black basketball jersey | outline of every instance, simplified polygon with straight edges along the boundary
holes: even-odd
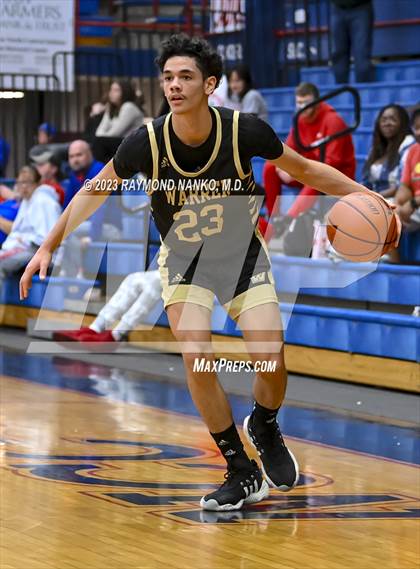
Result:
[[[191,257],[201,248],[209,258],[218,258],[235,254],[248,249],[252,241],[256,239],[255,228],[263,198],[257,194],[251,164],[242,165],[240,160],[238,138],[239,112],[223,108],[209,107],[215,116],[216,132],[214,148],[206,164],[195,172],[187,172],[177,164],[171,147],[170,132],[171,113],[155,120],[147,126],[153,162],[153,172],[149,187],[151,196],[152,210],[157,227],[166,246],[181,255]]]

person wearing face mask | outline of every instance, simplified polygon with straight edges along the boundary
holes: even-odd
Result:
[[[319,192],[310,186],[301,184],[295,180],[287,173],[277,168],[272,164],[266,161],[263,172],[263,181],[266,197],[266,204],[269,216],[277,216],[279,212],[278,196],[281,196],[282,184],[302,189],[301,190],[286,215],[276,222],[277,235],[281,235],[298,215],[311,208],[316,202]],[[299,118],[299,134],[303,144],[308,145],[319,139],[347,128],[346,123],[333,107],[322,101],[317,105],[303,112]],[[356,163],[354,148],[351,135],[349,134],[334,140],[326,146],[325,163],[337,169],[350,178],[354,180]],[[319,97],[319,91],[315,84],[309,83],[302,83],[296,87],[295,93],[296,109],[299,110],[315,100]],[[319,149],[308,151],[301,151],[297,143],[294,130],[292,126],[285,143],[306,158],[319,161],[320,157]]]
[[[384,107],[380,110],[375,123],[372,146],[363,168],[363,184],[373,190],[381,194],[388,199],[394,197],[400,182],[401,176],[408,150],[415,140],[411,132],[409,116],[404,108],[396,104],[392,104]]]
[[[19,210],[7,236],[2,245],[0,252],[0,286],[8,274],[15,272],[24,267],[59,218],[61,211],[58,195],[52,186],[41,183],[41,177],[35,167],[25,166],[20,169],[16,182],[16,193],[20,200]]]

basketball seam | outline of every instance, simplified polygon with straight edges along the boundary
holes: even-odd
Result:
[[[374,223],[362,212],[357,209],[354,205],[345,201],[342,201],[342,205],[350,207],[363,217],[373,228],[376,232],[378,241],[376,243],[380,244],[382,243],[378,240],[380,239],[380,235],[378,230]],[[372,241],[368,241],[368,242],[373,243]]]
[[[357,241],[378,246],[382,245],[382,242],[374,241],[367,240],[350,234],[343,230],[339,228],[336,224],[332,223],[332,222],[328,216],[328,225],[335,228],[334,229],[338,232],[340,232],[349,237]]]
[[[375,197],[375,198],[381,207],[383,212],[384,212],[386,223],[387,221],[387,237],[390,228],[390,224],[388,222],[387,213],[384,207],[382,200],[378,197],[374,196],[371,194],[369,194],[373,197]]]

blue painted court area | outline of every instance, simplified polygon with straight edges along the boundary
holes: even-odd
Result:
[[[0,357],[0,374],[61,389],[80,392],[117,401],[144,405],[194,416],[198,414],[185,387],[166,382],[151,380],[140,374],[133,379],[133,375],[118,369],[95,365],[59,357],[29,355],[4,350]],[[420,465],[420,440],[418,430],[357,418],[346,413],[335,413],[334,411],[284,405],[281,413],[280,424],[285,435],[316,443],[320,443],[352,451],[367,453],[376,456]],[[235,419],[239,424],[249,412],[251,400],[244,396],[229,396],[232,405]]]

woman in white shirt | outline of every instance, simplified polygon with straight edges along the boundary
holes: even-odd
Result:
[[[96,137],[114,137],[123,138],[138,128],[143,125],[144,114],[134,102],[136,97],[135,92],[130,83],[121,81],[115,81],[111,84],[108,96],[108,101],[106,105],[106,109],[102,119],[96,131]]]
[[[364,166],[362,183],[368,188],[381,194],[388,199],[393,198],[399,185],[402,172],[408,150],[415,141],[411,131],[408,113],[404,108],[397,104],[390,104],[381,109],[375,122],[372,146]]]
[[[255,114],[259,118],[267,122],[268,118],[267,106],[265,100],[257,90],[252,88],[252,78],[249,70],[246,65],[240,64],[231,69],[228,74],[228,95],[225,102],[225,107],[247,113]]]

